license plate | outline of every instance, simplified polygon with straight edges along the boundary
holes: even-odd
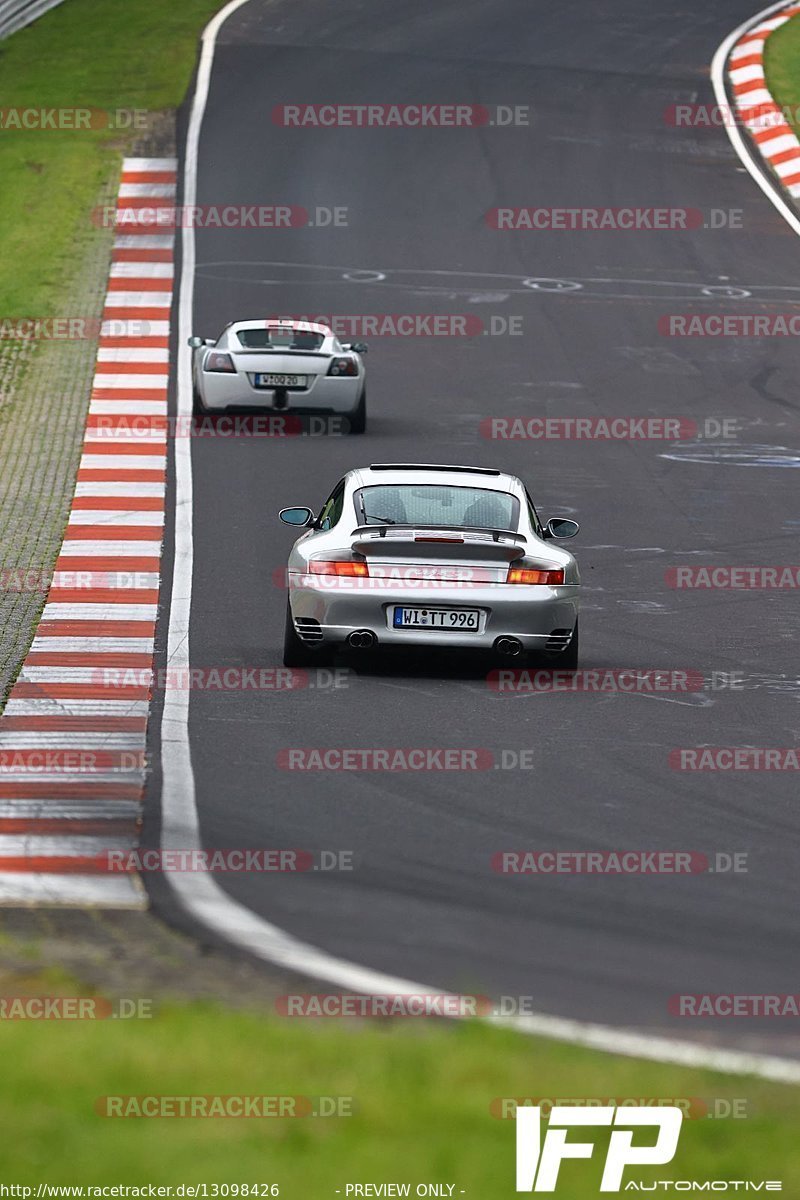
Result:
[[[393,627],[397,629],[419,629],[479,632],[479,610],[465,609],[437,609],[395,606],[393,610]]]
[[[299,375],[268,373],[255,373],[255,385],[258,387],[270,388],[279,387],[299,387],[303,388],[307,386],[307,375]]]

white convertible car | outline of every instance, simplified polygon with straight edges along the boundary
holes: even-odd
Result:
[[[499,658],[519,661],[534,651],[556,668],[577,668],[579,571],[574,557],[556,541],[576,535],[579,527],[573,520],[553,518],[543,526],[524,484],[516,477],[488,468],[415,464],[376,464],[349,471],[336,485],[317,515],[307,506],[282,509],[281,521],[305,529],[289,553],[284,662],[289,667],[311,666],[336,647],[364,650],[382,647],[451,647],[489,651]]]
[[[188,338],[192,353],[193,409],[197,415],[239,408],[261,408],[289,414],[333,414],[347,419],[349,433],[362,434],[366,426],[366,372],[362,357],[368,348],[363,343],[341,344],[328,326],[299,320],[243,320],[229,324],[216,341],[195,336]]]

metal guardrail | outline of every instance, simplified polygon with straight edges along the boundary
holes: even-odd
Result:
[[[62,0],[0,0],[0,39],[5,38],[29,24],[62,2]]]

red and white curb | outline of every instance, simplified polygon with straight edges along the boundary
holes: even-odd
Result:
[[[764,57],[765,43],[772,33],[800,12],[800,5],[792,4],[752,26],[735,43],[729,52],[727,62],[727,72],[739,120],[748,130],[760,155],[792,197],[800,197],[800,142],[768,89],[764,69]]]
[[[36,635],[0,720],[0,904],[94,905],[145,908],[147,896],[136,874],[108,874],[104,860],[109,850],[134,847],[141,819],[150,686],[145,682],[119,687],[108,668],[129,668],[134,680],[152,667],[165,507],[168,359],[173,277],[174,232],[133,231],[115,236],[94,378],[75,493],[61,551]],[[170,203],[176,193],[177,161],[172,158],[128,158],[124,160],[117,206],[120,226],[142,203]],[[144,415],[149,418],[145,436],[130,419]]]

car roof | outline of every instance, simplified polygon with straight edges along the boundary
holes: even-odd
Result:
[[[520,490],[521,484],[517,477],[491,468],[446,464],[381,463],[354,469],[348,473],[356,487],[383,485],[419,484],[424,485],[447,485],[481,488],[506,492]]]
[[[232,322],[228,331],[236,332],[241,329],[255,328],[262,329],[289,328],[300,331],[317,333],[327,337],[333,336],[332,330],[327,325],[316,322],[311,322],[301,319],[249,319]]]

